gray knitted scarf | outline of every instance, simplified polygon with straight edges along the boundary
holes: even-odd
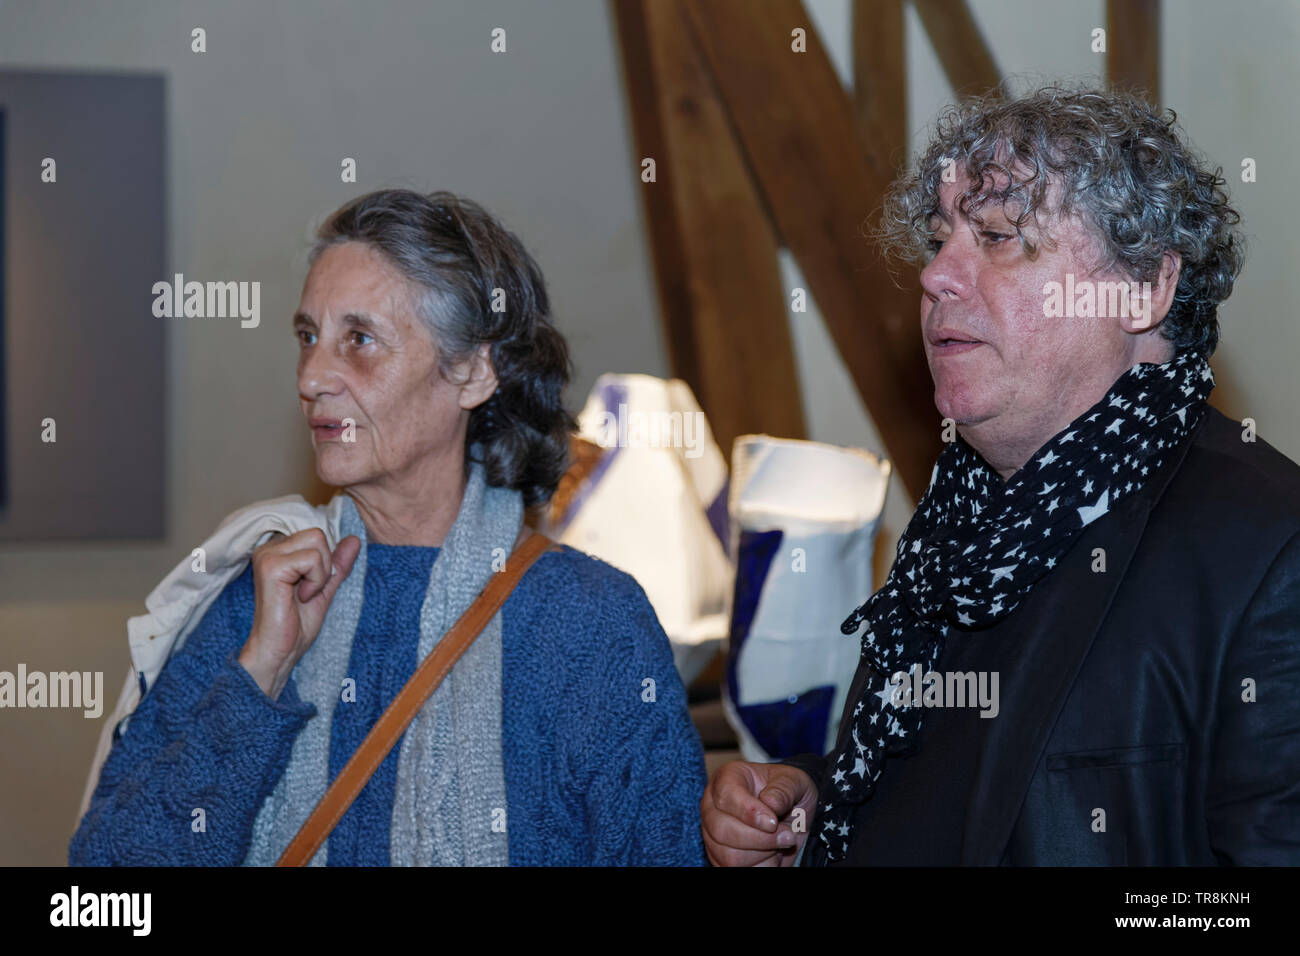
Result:
[[[501,747],[501,615],[499,610],[421,709],[401,740],[389,852],[393,865],[508,865],[505,789]],[[318,712],[295,739],[287,769],[255,818],[252,847],[243,865],[273,865],[326,791],[332,718],[340,697],[363,604],[367,532],[350,497],[343,502],[339,540],[351,534],[360,537],[363,546],[350,573],[336,593],[318,637],[292,671],[299,697],[316,705]],[[523,520],[523,500],[516,490],[487,485],[482,464],[473,461],[460,510],[434,562],[421,612],[418,658],[421,662],[474,599],[511,550]],[[309,862],[313,866],[326,865],[328,839]]]

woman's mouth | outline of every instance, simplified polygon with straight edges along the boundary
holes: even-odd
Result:
[[[343,433],[344,421],[325,418],[312,418],[309,422],[314,440],[321,441],[335,440]]]

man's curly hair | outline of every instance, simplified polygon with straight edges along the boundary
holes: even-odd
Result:
[[[488,344],[498,384],[493,396],[470,412],[466,442],[466,467],[472,446],[479,443],[488,484],[520,490],[527,508],[549,500],[568,467],[570,437],[577,423],[563,404],[562,392],[573,371],[566,341],[553,324],[544,279],[538,266],[518,238],[475,202],[442,190],[425,195],[406,189],[384,189],[361,196],[340,207],[320,226],[308,260],[313,263],[326,248],[345,241],[365,242],[381,252],[422,291],[417,310],[437,344],[440,374],[450,382],[450,372],[482,344]]]
[[[965,100],[943,111],[933,139],[914,170],[897,180],[886,195],[883,216],[874,234],[889,259],[919,266],[929,259],[941,184],[964,171],[973,185],[958,198],[958,209],[969,218],[990,201],[1000,202],[1028,256],[1037,255],[1037,245],[1022,229],[1031,221],[1049,243],[1052,235],[1043,220],[1077,214],[1095,233],[1106,255],[1100,268],[1116,268],[1133,281],[1156,281],[1165,251],[1176,251],[1181,257],[1181,271],[1170,311],[1160,328],[1178,351],[1193,350],[1208,358],[1219,341],[1218,305],[1228,298],[1244,261],[1244,238],[1236,228],[1241,216],[1229,204],[1221,167],[1213,170],[1186,142],[1172,109],[1159,112],[1137,94],[1053,85],[1014,99],[1000,92]],[[1048,208],[1049,186],[1060,187],[1057,207]]]

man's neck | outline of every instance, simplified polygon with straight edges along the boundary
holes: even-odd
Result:
[[[1134,348],[1104,388],[1097,384],[1090,392],[1083,393],[1075,403],[1064,406],[1058,416],[1045,423],[1036,423],[1033,427],[1016,430],[1016,434],[991,438],[980,436],[978,428],[968,431],[959,429],[962,436],[1006,483],[1049,442],[1078,418],[1103,399],[1124,374],[1137,365],[1146,362],[1164,364],[1174,359],[1175,351],[1172,344],[1166,340],[1142,339]]]

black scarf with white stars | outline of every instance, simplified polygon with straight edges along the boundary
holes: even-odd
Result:
[[[841,631],[852,636],[863,623],[862,659],[874,672],[852,710],[851,726],[833,756],[834,773],[820,795],[819,838],[828,860],[843,860],[850,841],[853,810],[872,793],[887,758],[917,751],[924,707],[897,690],[913,683],[916,667],[923,676],[934,669],[951,626],[959,631],[987,628],[1014,611],[1035,584],[1050,572],[1086,527],[1140,487],[1198,423],[1215,382],[1207,361],[1194,352],[1182,352],[1166,364],[1140,363],[1124,373],[1102,399],[1045,444],[1007,483],[960,436],[939,455],[929,486],[898,543],[896,559],[884,585],[844,621]],[[907,682],[890,680],[899,671],[909,675]]]

